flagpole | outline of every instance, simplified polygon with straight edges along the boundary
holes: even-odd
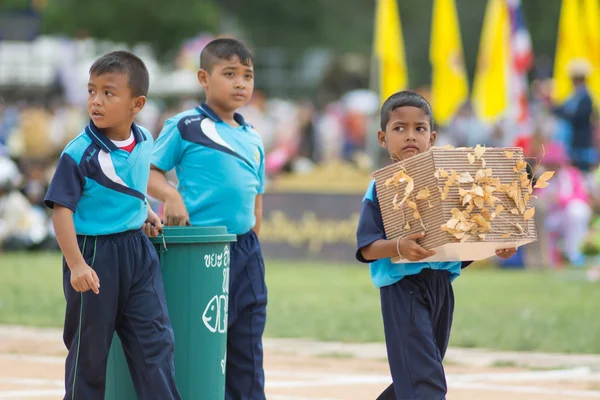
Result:
[[[366,152],[372,161],[374,169],[378,169],[380,165],[379,161],[380,147],[378,142],[377,133],[379,129],[379,111],[375,115],[370,117],[367,128],[367,136],[365,146]],[[377,16],[377,10],[380,0],[374,2],[375,6],[373,16],[373,35],[371,55],[371,62],[369,78],[369,89],[377,94],[379,99],[381,98],[380,93],[379,76],[378,69],[379,66],[376,55],[375,47]]]

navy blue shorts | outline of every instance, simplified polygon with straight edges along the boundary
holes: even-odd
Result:
[[[387,352],[393,383],[379,396],[377,400],[445,400],[447,388],[444,370],[442,363],[448,344],[452,322],[454,306],[454,297],[449,271],[425,269],[419,274],[405,277],[395,284],[381,288],[380,293]]]
[[[266,322],[267,290],[265,279],[265,268],[259,241],[255,233],[251,231],[237,237],[237,242],[232,243],[231,250],[229,304],[228,315],[227,361],[226,370],[226,400],[265,400],[262,337]]]
[[[136,391],[139,399],[173,400],[181,399],[175,384],[174,367],[174,337],[168,312],[158,257],[152,243],[140,229],[113,235],[101,236],[78,236],[78,243],[87,264],[94,269],[100,279],[100,292],[97,296],[91,290],[84,293],[78,293],[71,286],[69,269],[63,260],[63,285],[66,302],[66,310],[64,330],[64,343],[69,351],[66,362],[65,379],[66,391],[65,400],[104,400],[107,362],[110,347],[115,330],[120,337]]]

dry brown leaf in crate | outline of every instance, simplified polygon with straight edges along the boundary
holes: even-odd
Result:
[[[427,186],[426,188],[421,190],[417,195],[417,200],[425,200],[429,198],[431,194],[429,189]]]
[[[546,171],[539,177],[536,183],[535,188],[538,189],[545,188],[548,186],[548,182],[554,175],[554,171]]]
[[[535,213],[535,208],[532,207],[523,214],[523,220],[525,221],[529,220],[534,217]]]
[[[486,147],[479,145],[477,145],[474,151],[475,155],[478,158],[476,159],[481,159],[486,150]]]

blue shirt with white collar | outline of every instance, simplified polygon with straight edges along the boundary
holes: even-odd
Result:
[[[76,233],[80,235],[108,235],[141,228],[147,217],[146,194],[153,141],[152,135],[143,127],[133,124],[132,129],[136,144],[131,153],[119,148],[109,139],[90,121],[89,125],[74,139],[66,146],[59,160],[56,170],[45,197],[45,205],[52,209],[56,203],[72,210]]]
[[[152,165],[163,171],[169,171],[175,168],[178,180],[177,188],[181,195],[188,211],[191,224],[195,226],[225,226],[230,234],[245,234],[253,228],[256,222],[254,211],[256,195],[264,193],[264,150],[261,138],[239,113],[233,117],[239,126],[233,127],[224,122],[207,104],[203,103],[198,107],[181,113],[167,120],[156,141],[151,160]]]
[[[371,276],[374,285],[378,288],[395,284],[406,276],[419,274],[423,269],[444,270],[450,271],[450,279],[453,280],[459,276],[462,268],[466,267],[471,262],[431,262],[409,263],[392,263],[390,258],[386,258],[377,260],[367,260],[362,256],[361,249],[381,239],[387,239],[385,233],[383,221],[376,190],[375,182],[373,179],[363,199],[359,223],[357,230],[357,250],[356,257],[360,262],[369,263]]]

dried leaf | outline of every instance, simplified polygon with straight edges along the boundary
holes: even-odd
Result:
[[[485,178],[486,176],[485,171],[482,169],[481,169],[476,172],[476,181],[479,181]]]
[[[513,209],[511,209],[510,212],[514,215],[519,215],[519,210],[515,208]]]
[[[474,205],[472,204],[468,206],[465,210],[466,212],[470,214],[474,209]]]
[[[415,210],[413,214],[413,218],[417,220],[420,220],[421,218],[421,216],[419,212]]]
[[[410,230],[411,228],[410,224],[407,222],[404,228],[406,229],[404,230]]]
[[[446,227],[450,229],[455,229],[458,223],[460,222],[459,219],[455,218],[452,218],[447,222]]]
[[[429,199],[428,202],[429,208],[433,208],[433,205]]]
[[[499,198],[494,196],[489,196],[486,200],[486,204],[491,207],[493,207],[498,200],[499,202]]]
[[[528,187],[530,184],[531,183],[526,172],[523,172],[520,177],[521,187],[524,188]]]
[[[441,200],[446,200],[448,196],[448,192],[447,191],[443,191],[441,194]]]
[[[525,221],[529,220],[534,217],[535,212],[535,208],[531,207],[533,208],[531,208],[525,212],[523,216],[523,220]]]
[[[454,233],[454,237],[457,239],[459,239],[463,238],[466,234],[465,232],[456,232],[458,233]]]
[[[499,215],[503,210],[504,212],[504,206],[500,205],[496,208],[495,213],[497,215]]]
[[[525,231],[523,227],[518,223],[515,224],[516,226],[520,231],[520,233],[524,233]]]
[[[478,195],[476,196],[484,197],[485,193],[482,187],[476,187],[476,188],[472,190],[473,194]]]
[[[406,203],[408,207],[414,210],[417,210],[417,206],[415,202],[408,200]]]
[[[507,159],[512,160],[514,156],[514,153],[513,152],[505,151],[505,155]]]
[[[475,181],[469,172],[465,172],[458,176],[457,181],[460,183],[471,183]]]
[[[509,238],[514,234],[510,233],[509,233],[502,235],[502,238]]]
[[[484,240],[485,240],[486,236],[485,234],[479,234],[478,237],[479,235],[479,239]]]
[[[518,173],[525,169],[527,165],[527,162],[521,159],[517,161],[515,166],[513,169],[514,172]]]
[[[474,152],[477,159],[480,159],[483,155],[485,153],[486,149],[484,146],[477,145]]]
[[[548,182],[554,175],[554,171],[546,171],[539,177],[536,183],[535,187],[536,189],[541,188],[539,189],[544,188],[548,186]]]
[[[394,211],[399,209],[399,207],[397,203],[399,194],[397,193],[394,197],[392,202],[393,206]]]
[[[524,213],[526,209],[526,205],[524,200],[525,199],[521,198],[519,200],[519,211],[522,213]]]
[[[439,172],[439,176],[442,178],[448,178],[449,176],[449,174],[446,170],[442,169],[441,169],[437,172]]]
[[[485,218],[481,215],[476,215],[472,217],[473,222],[474,222],[485,230],[487,231],[491,230],[491,223]]]
[[[408,195],[414,190],[414,181],[411,179],[408,183],[405,189],[405,194]]]
[[[463,206],[470,203],[472,199],[473,196],[470,194],[468,194],[464,196],[462,204]]]
[[[463,239],[460,239],[461,244],[462,243],[465,243],[471,236],[472,235],[466,235],[461,238]]]
[[[385,187],[389,187],[394,181],[395,180],[394,177],[390,177],[392,178],[388,178],[385,182],[384,185]]]
[[[469,153],[468,155],[467,153],[467,156],[469,164],[473,164],[475,161],[475,156],[473,154]]]
[[[488,220],[492,220],[495,216],[494,215],[489,209],[484,207],[480,212],[481,216]]]
[[[476,206],[481,209],[482,208],[484,207],[484,199],[482,198],[477,198],[474,200],[475,206]]]
[[[429,198],[431,193],[430,192],[427,186],[426,188],[420,191],[419,192],[417,195],[417,199],[420,200],[425,200]]]
[[[482,167],[485,168],[486,167],[486,163],[485,159],[482,158],[481,160],[482,162]]]

